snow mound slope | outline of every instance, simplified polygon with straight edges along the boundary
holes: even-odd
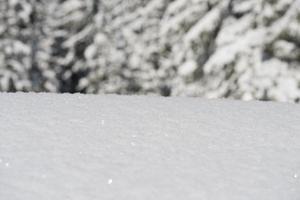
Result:
[[[111,96],[39,94],[18,94],[0,94],[0,200],[41,200],[66,199],[79,200],[114,199],[148,199],[159,200],[164,199],[251,200],[255,199],[274,200],[300,200],[300,106],[291,104],[229,101],[231,100],[206,100],[195,98],[175,98],[120,96]]]

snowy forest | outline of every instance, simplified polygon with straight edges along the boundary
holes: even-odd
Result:
[[[48,0],[0,0],[0,91],[23,91],[68,93],[117,94],[140,94],[170,96],[196,96],[210,98],[228,98],[246,100],[267,100],[296,102],[300,101],[300,0]]]

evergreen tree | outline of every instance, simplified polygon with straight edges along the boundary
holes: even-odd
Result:
[[[190,96],[199,96],[212,98],[225,97],[248,100],[252,99],[290,101],[299,101],[300,93],[300,43],[300,0],[278,0],[274,1],[262,0],[257,1],[249,0],[164,0],[55,0],[51,1],[33,0],[1,0],[0,5],[0,91],[36,91],[102,93],[175,95]]]
[[[94,18],[98,11],[98,0],[91,1],[71,0],[59,0],[52,2],[51,8],[53,10],[49,14],[47,23],[49,27],[45,49],[48,49],[48,53],[50,56],[48,60],[48,68],[55,73],[58,83],[57,90],[60,92],[85,92],[83,90],[78,89],[79,81],[88,73],[87,63],[84,55],[87,47],[92,43],[95,32],[95,25]]]

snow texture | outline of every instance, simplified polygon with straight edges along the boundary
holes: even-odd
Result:
[[[177,98],[117,96],[34,94],[0,94],[0,199],[13,200],[70,199],[74,200],[111,199],[200,199],[247,200],[260,199],[269,200],[300,200],[300,128],[299,124],[300,114],[300,107],[293,104],[250,102],[242,102],[230,100],[205,100],[197,98]]]

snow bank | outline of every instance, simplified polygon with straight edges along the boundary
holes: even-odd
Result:
[[[300,198],[300,107],[292,104],[229,101],[225,100],[205,100],[194,98],[173,98],[110,96],[35,94],[0,94],[0,199],[10,200],[73,199],[71,200],[112,199],[221,199],[227,200],[248,199],[280,200],[284,199],[295,200]]]

